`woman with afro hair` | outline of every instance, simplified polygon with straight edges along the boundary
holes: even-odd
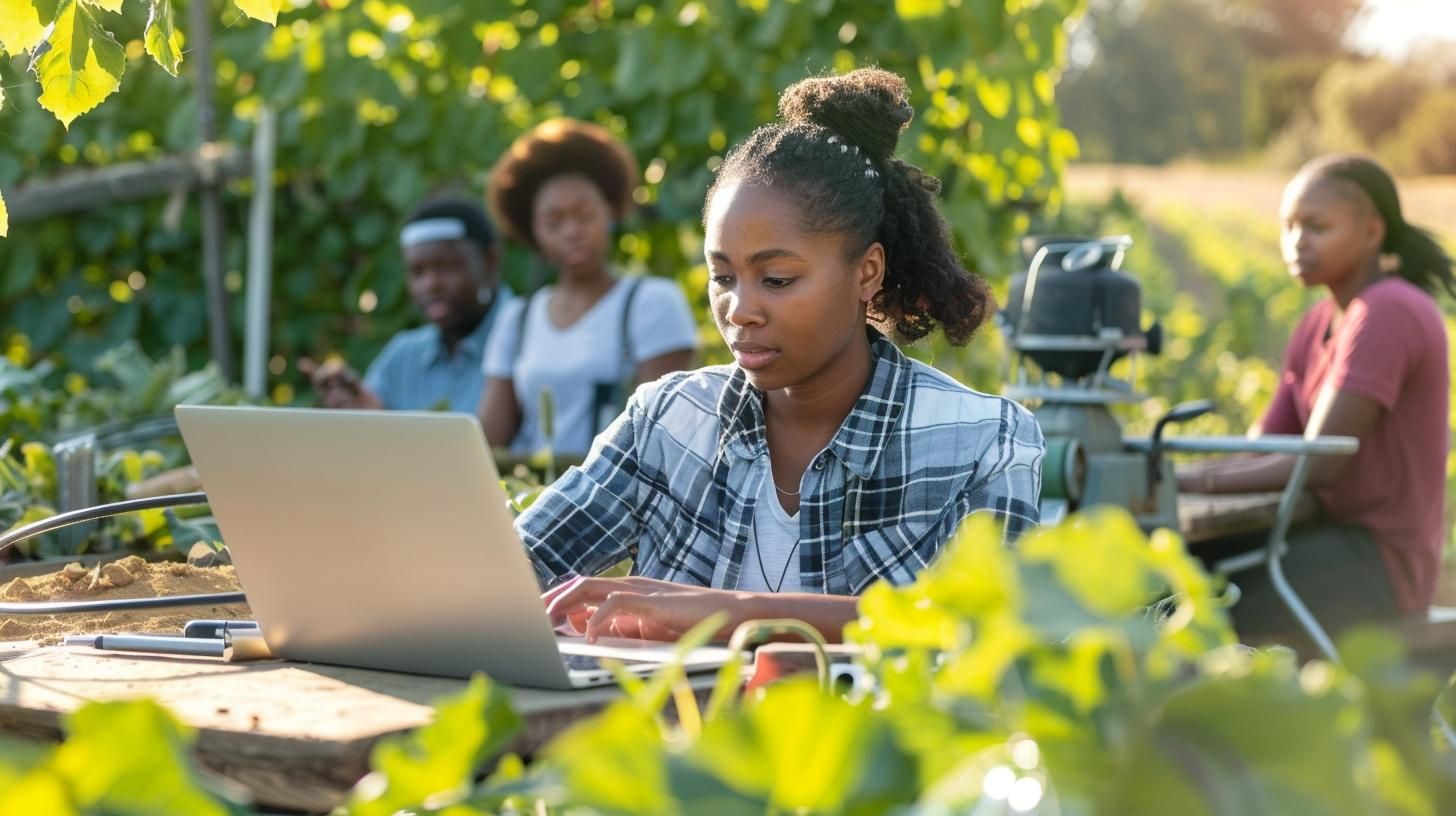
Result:
[[[985,511],[1003,524],[1008,541],[1037,521],[1043,439],[1033,416],[1010,400],[978,393],[902,353],[882,331],[912,341],[939,327],[952,343],[965,344],[994,306],[985,283],[961,266],[935,204],[939,182],[893,156],[912,113],[903,79],[882,70],[863,69],[841,76],[806,79],[789,88],[779,100],[783,122],[761,127],[729,153],[704,201],[705,249],[712,314],[735,363],[671,375],[639,388],[584,462],[546,490],[517,521],[517,529],[535,564],[552,619],[587,634],[671,640],[712,612],[729,613],[723,636],[744,619],[790,617],[806,621],[834,641],[856,613],[857,596],[877,580],[906,584],[933,559],[966,516]],[[592,577],[627,556],[635,559],[632,576]]]
[[[601,126],[570,119],[552,119],[519,137],[492,170],[488,200],[508,237],[532,249],[556,274],[555,283],[507,306],[489,342],[484,359],[485,385],[478,410],[489,444],[527,455],[547,448],[566,456],[584,456],[595,435],[621,411],[629,388],[691,365],[696,345],[696,327],[687,301],[674,282],[659,278],[622,278],[612,268],[613,229],[631,208],[638,177],[636,162],[626,148]],[[540,411],[542,392],[550,391],[554,414],[554,435],[548,437]]]

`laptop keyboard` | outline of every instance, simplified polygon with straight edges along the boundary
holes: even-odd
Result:
[[[562,653],[561,656],[567,669],[575,671],[601,671],[605,668],[597,657],[587,655]],[[662,665],[661,661],[655,660],[639,660],[624,658],[612,658],[624,665],[644,664],[657,665]]]

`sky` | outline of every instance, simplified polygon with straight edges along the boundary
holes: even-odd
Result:
[[[1398,57],[1422,40],[1437,39],[1456,41],[1456,0],[1366,0],[1367,11],[1352,33],[1353,44],[1360,49]]]

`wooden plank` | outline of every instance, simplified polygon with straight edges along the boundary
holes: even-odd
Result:
[[[128,654],[71,647],[47,647],[0,663],[0,733],[58,741],[62,716],[87,702],[148,697],[158,700],[198,733],[195,753],[199,764],[245,786],[260,805],[311,811],[330,811],[368,770],[369,751],[379,738],[425,725],[433,715],[432,700],[464,689],[464,680],[282,661],[230,664],[209,658]],[[615,686],[578,691],[510,690],[512,702],[527,724],[510,750],[529,754],[563,728],[621,696]]]
[[[1190,544],[1215,539],[1227,535],[1271,529],[1276,518],[1281,494],[1277,492],[1239,494],[1179,494],[1178,499],[1178,513],[1180,530],[1186,542]],[[1294,513],[1294,521],[1298,522],[1313,517],[1317,510],[1317,502],[1307,493],[1301,496]]]
[[[232,145],[212,144],[195,154],[162,157],[148,161],[128,162],[99,168],[77,169],[49,179],[33,180],[6,194],[11,223],[19,223],[79,211],[96,209],[115,202],[166,195],[177,189],[189,190],[202,183],[215,183],[248,175],[250,168],[250,157]]]

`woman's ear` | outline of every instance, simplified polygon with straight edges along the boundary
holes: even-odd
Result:
[[[883,287],[885,272],[885,251],[881,243],[875,241],[866,250],[856,265],[856,284],[859,291],[859,300],[868,304]]]

